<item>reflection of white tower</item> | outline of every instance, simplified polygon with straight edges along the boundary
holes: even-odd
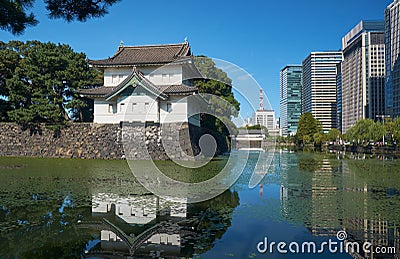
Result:
[[[116,216],[128,224],[137,224],[141,225],[148,224],[155,220],[159,216],[167,216],[181,218],[185,218],[187,214],[187,204],[183,202],[173,202],[159,199],[159,198],[153,195],[143,196],[131,196],[122,198],[117,195],[101,193],[92,197],[92,213],[97,214],[115,213]],[[172,232],[170,233],[155,233],[148,238],[145,244],[163,245],[165,251],[168,251],[180,249],[181,243],[181,239],[179,231]],[[101,230],[102,249],[116,249],[121,250],[126,249],[126,245],[120,237],[115,232],[108,230]],[[173,250],[171,246],[175,247]]]
[[[159,200],[155,195],[141,196],[131,196],[124,198],[110,194],[101,193],[92,197],[92,213],[110,213],[112,206],[115,206],[115,215],[122,219],[125,222],[129,224],[148,224],[157,217],[157,210],[159,210],[161,214],[174,217],[186,217],[187,208],[187,204],[183,202],[182,203],[178,202],[173,203],[165,200]]]

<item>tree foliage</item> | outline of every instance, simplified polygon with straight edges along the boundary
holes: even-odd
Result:
[[[347,141],[357,144],[365,145],[371,142],[382,142],[385,135],[385,142],[389,142],[391,144],[399,143],[400,139],[400,118],[396,118],[393,120],[389,119],[384,122],[375,122],[371,119],[363,119],[359,120],[356,124],[347,131],[344,137]]]
[[[195,86],[199,88],[199,93],[204,93],[213,95],[218,97],[211,100],[213,113],[223,120],[223,121],[211,115],[202,115],[202,126],[222,133],[229,136],[228,127],[231,129],[236,129],[236,128],[231,120],[231,116],[237,116],[240,109],[240,103],[236,100],[232,91],[232,81],[224,71],[216,66],[212,59],[204,56],[197,56],[194,60],[196,66],[205,79],[200,79],[195,81]],[[227,102],[218,100],[219,97]]]
[[[308,112],[301,115],[299,120],[297,133],[296,135],[296,139],[297,139],[299,143],[306,144],[310,143],[310,142],[314,141],[314,136],[320,138],[320,136],[314,134],[321,133],[322,128],[321,124],[318,120],[314,118],[312,114]],[[318,141],[320,140],[319,138]]]
[[[375,122],[371,119],[362,119],[357,121],[357,123],[346,132],[346,139],[351,142],[354,142],[360,144],[366,144],[372,141],[372,142],[376,141],[380,141],[385,133],[385,129],[381,122]]]
[[[400,143],[400,118],[397,117],[392,121],[387,124],[384,125],[387,126],[387,130],[391,135],[393,143],[394,142]]]
[[[3,30],[9,31],[13,34],[20,34],[24,31],[27,26],[34,26],[39,22],[35,18],[34,13],[27,13],[27,10],[32,7],[34,0],[21,0],[17,1],[13,0],[0,0],[0,28]]]
[[[329,129],[331,130],[326,134],[326,139],[329,141],[335,141],[341,138],[341,134],[339,130],[334,128],[333,129]]]
[[[76,20],[84,22],[88,19],[102,17],[108,13],[108,8],[120,0],[44,0],[46,8],[49,12],[48,14],[50,18],[60,18],[70,22]],[[29,9],[31,9],[35,0],[0,0],[0,28],[3,30],[9,31],[14,34],[22,34],[28,26],[35,26],[38,22],[32,12],[28,13]]]
[[[76,119],[81,111],[86,107],[86,102],[78,97],[75,91],[80,87],[102,83],[95,81],[98,72],[88,66],[85,53],[77,53],[72,50],[70,46],[62,44],[44,43],[37,41],[29,41],[25,43],[18,41],[12,41],[8,43],[0,42],[0,95],[3,96],[1,104],[7,112],[0,115],[2,121],[13,121],[23,124],[36,123],[61,124],[69,119],[69,114]]]

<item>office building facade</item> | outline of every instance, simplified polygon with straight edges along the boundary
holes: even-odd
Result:
[[[327,51],[325,52],[313,52],[302,62],[302,113],[311,112],[315,118],[321,122],[324,132],[328,132],[331,128],[337,128],[337,64],[342,61],[342,53],[339,51]]]
[[[400,62],[399,58],[400,52],[400,0],[396,0],[386,8],[384,17],[385,31],[385,41],[386,55],[385,59],[386,63],[386,73],[385,98],[386,114],[395,117],[400,117]]]
[[[359,120],[367,118],[375,119],[385,113],[385,55],[384,32],[384,21],[361,21],[358,25],[353,28],[349,33],[342,38],[342,50],[343,54],[342,71],[342,122],[343,134]]]
[[[342,63],[338,63],[340,64],[337,64],[337,129],[339,129],[341,133],[342,131],[342,74],[341,69]]]
[[[280,127],[282,136],[286,136],[295,135],[297,131],[299,118],[300,118],[302,110],[301,104],[302,80],[302,65],[288,65],[280,71]]]
[[[276,129],[275,125],[275,112],[272,110],[258,110],[254,112],[252,119],[252,125],[260,125],[266,127],[270,132],[270,130],[274,130]]]

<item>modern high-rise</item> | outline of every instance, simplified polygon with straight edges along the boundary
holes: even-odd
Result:
[[[342,61],[342,53],[339,51],[327,51],[323,52],[311,52],[309,56],[302,62],[302,113],[310,112],[315,118],[321,122],[324,132],[328,132],[331,128],[337,128],[337,64]]]
[[[386,83],[385,87],[386,114],[388,115],[392,115],[392,117],[400,117],[400,62],[399,58],[400,52],[400,0],[396,0],[386,8],[384,17],[385,29],[386,64]]]
[[[301,113],[301,101],[302,81],[301,83],[302,75],[302,65],[288,65],[280,71],[280,128],[282,132],[282,136],[286,136],[295,135],[297,131],[298,124]]]
[[[342,50],[343,54],[342,71],[342,129],[344,134],[360,119],[370,118],[374,119],[385,114],[385,55],[384,32],[384,21],[361,21],[358,25],[353,28],[349,33],[342,38]]]
[[[342,74],[341,69],[342,63],[338,63],[337,66],[337,129],[339,129],[341,133],[342,131]]]

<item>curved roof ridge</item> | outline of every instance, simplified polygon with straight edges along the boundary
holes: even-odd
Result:
[[[187,57],[191,56],[190,45],[186,41],[185,43],[173,44],[150,45],[144,46],[121,46],[113,56],[106,59],[96,60],[89,60],[90,64],[96,67],[118,66],[120,65],[124,66],[131,65],[142,65],[167,64],[178,60],[183,57]]]

